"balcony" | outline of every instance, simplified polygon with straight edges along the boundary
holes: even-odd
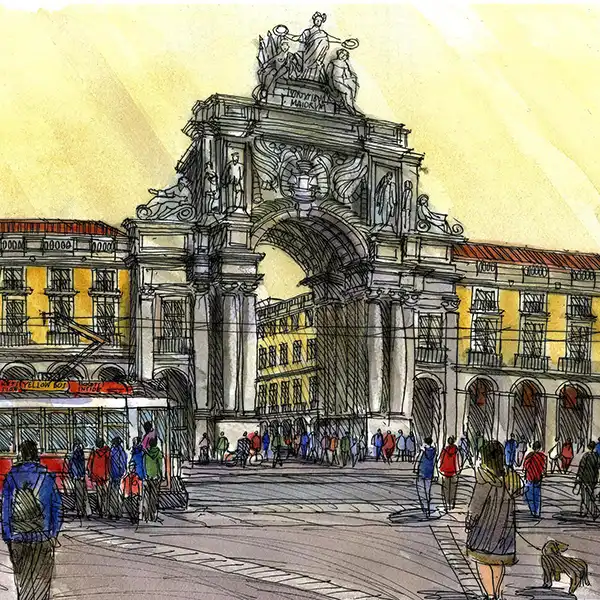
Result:
[[[292,405],[289,403],[283,403],[285,404],[281,404],[281,412],[285,413],[287,412],[291,412],[292,410]]]
[[[547,371],[549,367],[549,357],[545,356],[535,356],[524,354],[515,354],[514,364],[516,368],[541,372]]]
[[[575,374],[591,374],[591,360],[573,357],[560,357],[558,363],[558,369],[564,373]]]
[[[471,308],[471,312],[495,313],[499,313],[499,308],[497,302],[494,300],[483,299],[479,298],[472,301]]]
[[[298,413],[303,413],[306,409],[306,405],[304,402],[300,402],[298,403],[294,403],[293,407],[295,412]]]
[[[545,302],[537,300],[523,300],[521,310],[521,312],[525,314],[538,315],[545,314]]]
[[[421,363],[430,364],[444,364],[446,361],[446,349],[442,347],[427,348],[423,347],[416,347],[416,361]]]
[[[78,346],[80,342],[80,338],[79,334],[71,332],[61,331],[47,331],[47,345],[74,346]]]
[[[26,346],[32,343],[32,336],[31,332],[0,332],[0,347],[9,347]]]
[[[266,414],[267,412],[267,406],[265,405],[258,405],[256,408],[255,412],[257,416],[261,416]]]
[[[279,413],[279,405],[270,405],[269,408],[269,414],[274,414]]]
[[[155,352],[158,354],[189,354],[191,349],[191,344],[189,338],[163,337],[158,337],[155,341]]]
[[[567,316],[572,319],[592,320],[596,318],[592,311],[591,302],[587,302],[583,303],[568,303]]]
[[[502,366],[502,357],[500,354],[468,350],[468,366],[483,367],[498,367]]]

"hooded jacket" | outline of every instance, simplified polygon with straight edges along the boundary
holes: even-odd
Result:
[[[146,479],[162,479],[162,466],[163,456],[162,451],[156,446],[148,448],[144,457],[144,464],[146,475]]]
[[[439,469],[442,475],[446,477],[452,477],[458,474],[459,470],[459,454],[458,447],[453,444],[445,447],[442,451],[440,457],[440,465]]]

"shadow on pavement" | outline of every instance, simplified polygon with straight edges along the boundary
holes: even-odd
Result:
[[[391,513],[388,517],[388,520],[393,524],[404,525],[426,523],[440,519],[445,514],[436,509],[436,510],[431,513],[430,518],[426,517],[422,510],[419,508],[411,508]]]
[[[432,591],[420,591],[417,593],[426,600],[478,600],[482,597],[474,594],[469,594],[464,592],[456,591],[442,591],[434,590]]]
[[[522,596],[528,598],[531,600],[576,600],[577,597],[565,591],[556,588],[534,587],[529,587],[520,590],[516,590],[515,595]]]
[[[561,511],[552,516],[553,518],[561,522],[570,523],[575,523],[585,525],[589,525],[599,527],[600,525],[600,520],[585,516],[581,516],[579,512],[571,511]]]

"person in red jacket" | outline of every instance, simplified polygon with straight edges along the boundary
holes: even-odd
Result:
[[[462,459],[458,448],[455,443],[455,438],[451,436],[447,440],[447,446],[441,451],[439,462],[439,470],[442,476],[442,491],[444,505],[447,513],[455,508],[458,486],[459,475],[462,464]]]
[[[538,518],[541,516],[541,490],[542,480],[546,472],[547,466],[547,460],[545,455],[541,450],[541,444],[538,440],[533,443],[533,450],[525,456],[523,467],[524,468],[525,486],[525,498],[532,516]]]
[[[394,436],[389,429],[384,437],[382,448],[383,452],[384,461],[391,465],[393,456],[395,450],[396,442],[395,436]]]
[[[95,489],[96,493],[96,501],[98,514],[101,518],[108,515],[108,502],[110,479],[110,449],[101,437],[96,440],[96,448],[90,455],[88,461],[88,470],[89,478]]]

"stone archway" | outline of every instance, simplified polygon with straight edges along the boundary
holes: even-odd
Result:
[[[471,381],[467,388],[468,413],[467,418],[467,434],[472,444],[481,436],[488,441],[495,437],[494,432],[496,405],[496,388],[493,382],[486,378],[478,377]]]
[[[517,382],[511,391],[511,400],[510,433],[514,433],[516,440],[520,441],[524,440],[530,445],[535,441],[539,441],[545,448],[545,430],[546,398],[542,386],[535,380],[528,379]]]
[[[22,380],[35,379],[36,371],[32,365],[21,363],[10,363],[4,367],[0,373],[0,378],[11,380]]]
[[[591,394],[582,384],[566,383],[558,390],[557,423],[557,431],[558,437],[561,442],[570,439],[576,452],[580,452],[584,451],[589,440],[591,423]]]
[[[125,373],[122,368],[112,365],[101,366],[94,374],[94,379],[99,381],[123,383],[127,381],[127,377]]]
[[[442,412],[441,401],[441,390],[439,382],[432,377],[424,376],[418,376],[415,381],[412,411],[413,427],[413,431],[418,442],[422,443],[424,439],[430,437],[437,443],[441,427]]]

